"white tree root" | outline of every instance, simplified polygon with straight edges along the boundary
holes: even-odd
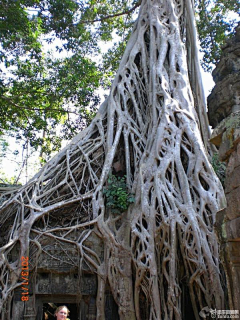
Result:
[[[186,26],[190,26],[188,43],[192,49],[195,40],[193,15],[190,0],[143,0],[139,16],[121,62],[108,99],[103,104],[91,125],[73,139],[71,143],[57,155],[27,184],[2,206],[0,216],[2,227],[1,236],[0,285],[2,289],[1,309],[3,320],[10,319],[10,303],[14,289],[21,285],[20,277],[21,266],[19,257],[31,254],[32,268],[36,268],[48,242],[55,243],[64,250],[66,244],[75,247],[79,257],[79,274],[84,263],[98,276],[97,319],[104,319],[104,293],[107,280],[117,304],[120,320],[161,319],[182,319],[183,287],[188,289],[195,318],[199,320],[199,311],[206,306],[222,310],[224,302],[219,267],[218,245],[213,228],[216,213],[222,205],[224,199],[222,187],[208,161],[202,139],[207,142],[207,122],[198,79],[197,95],[198,107],[194,107],[194,101],[189,81],[186,57]],[[106,208],[102,190],[108,176],[114,169],[126,175],[129,189],[135,194],[135,202],[121,215],[115,215]],[[88,245],[87,240],[93,235],[98,238],[104,250],[104,259]],[[14,260],[12,252],[19,252],[18,258]],[[191,56],[192,65],[196,62]],[[69,263],[75,265],[70,258]]]

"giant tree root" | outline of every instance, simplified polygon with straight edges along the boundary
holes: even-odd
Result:
[[[63,248],[66,243],[75,247],[79,256],[79,271],[84,263],[98,275],[97,319],[104,319],[104,293],[107,280],[117,304],[120,320],[151,319],[182,319],[183,309],[183,288],[188,289],[195,318],[199,320],[199,312],[204,306],[223,309],[223,293],[220,276],[218,246],[213,229],[216,213],[222,204],[223,190],[207,158],[202,138],[206,141],[205,111],[199,103],[196,109],[189,81],[185,46],[187,25],[190,41],[194,38],[192,9],[189,0],[179,1],[143,0],[139,16],[128,44],[109,96],[88,128],[75,137],[71,143],[57,155],[26,185],[4,204],[1,210],[1,223],[7,226],[2,233],[0,284],[2,288],[2,319],[10,319],[9,307],[14,289],[21,285],[20,274],[21,270],[20,259],[11,260],[11,252],[18,250],[21,257],[32,253],[32,268],[37,268],[39,259],[49,241],[53,241]],[[102,191],[108,176],[114,169],[116,174],[126,174],[128,187],[135,196],[135,202],[121,215],[116,215],[106,208]],[[87,241],[94,234],[105,251],[103,257],[87,246]]]

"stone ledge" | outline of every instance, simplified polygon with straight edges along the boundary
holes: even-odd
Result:
[[[239,245],[240,247],[240,216],[239,217],[233,220],[229,221],[226,222],[226,229],[228,241],[234,241],[239,242],[238,246]],[[240,256],[240,252],[239,250],[239,254]]]
[[[237,217],[231,220],[229,220],[227,216],[228,211],[228,207],[219,211],[216,216],[216,221],[214,227],[219,239],[222,243],[231,242],[240,242],[240,215]]]
[[[238,144],[236,149],[231,155],[228,161],[227,167],[226,170],[226,175],[230,175],[230,174],[234,173],[234,171],[239,165],[240,167],[240,144]]]
[[[225,47],[221,59],[212,73],[213,79],[215,83],[221,82],[226,76],[237,73],[239,70],[239,65],[240,47],[240,43],[238,42],[233,43],[231,42],[229,47]]]
[[[225,193],[227,194],[231,192],[233,190],[239,187],[240,185],[240,165],[239,165],[232,170],[232,168],[227,167],[226,173],[225,184],[224,182],[225,188]]]
[[[226,195],[227,203],[227,207],[226,216],[228,220],[232,220],[238,218],[240,215],[240,196],[239,198],[240,192],[240,187],[236,188]]]
[[[208,104],[208,109],[209,121],[212,126],[215,127],[221,122],[221,120],[227,117],[236,110],[235,104],[238,104],[238,99],[240,87],[240,71],[237,72],[239,73],[226,76],[221,82],[217,83],[212,92],[207,98]]]
[[[210,142],[219,147],[219,157],[221,161],[226,161],[234,150],[236,149],[236,147],[240,141],[240,111],[236,111],[238,112],[233,113],[225,119],[221,121],[219,125],[213,130]]]

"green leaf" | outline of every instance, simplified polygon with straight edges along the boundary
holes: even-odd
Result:
[[[106,197],[106,206],[110,208],[113,213],[121,213],[127,210],[128,206],[135,201],[133,195],[128,192],[127,186],[125,180],[126,182],[126,177],[117,177],[113,175],[109,175],[107,182],[108,182],[107,186],[103,188],[103,193]]]

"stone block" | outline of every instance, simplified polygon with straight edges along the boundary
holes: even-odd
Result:
[[[239,268],[240,266],[240,245],[239,247],[240,242],[238,241],[229,241],[228,244],[230,255],[230,259],[233,264],[239,264]]]
[[[240,142],[235,148],[234,153],[233,151],[228,160],[227,166],[226,173],[226,175],[227,175],[231,174],[239,165],[240,167]]]
[[[225,133],[226,127],[226,123],[227,119],[223,119],[214,129],[211,134],[210,141],[212,143],[218,147],[220,147],[220,146],[222,142],[222,138],[224,131]]]
[[[237,218],[233,220],[229,221],[226,222],[227,239],[230,241],[233,240],[238,241],[237,245],[238,249],[238,255],[240,258],[240,217]]]
[[[226,215],[227,209],[225,208],[217,212],[216,217],[216,221],[214,227],[220,242],[225,242],[227,238],[227,234],[225,228],[225,223],[224,223]]]
[[[232,280],[233,286],[232,284],[233,291],[232,289],[233,295],[233,309],[236,310],[240,310],[240,285],[239,287],[240,279],[240,265],[234,265],[232,268]]]
[[[238,255],[239,251],[239,242],[228,242],[225,247],[224,249],[225,255],[224,261],[225,265],[225,269],[227,273],[228,277],[229,292],[229,296],[231,296],[231,300],[230,307],[232,309],[239,310],[240,308],[240,286],[238,285],[240,282],[240,262],[239,264],[240,259]],[[237,256],[233,255],[237,252]]]
[[[236,150],[236,154],[235,157],[236,157],[235,162],[235,167],[240,166],[240,142],[237,146]]]
[[[235,128],[233,134],[233,140],[235,145],[240,143],[240,128]]]
[[[224,118],[213,130],[211,135],[210,142],[219,147],[224,140],[230,140],[231,146],[236,145],[240,137],[240,101],[239,104],[235,105],[236,111],[231,113],[228,117]]]
[[[221,144],[219,150],[219,157],[220,161],[226,161],[229,157],[233,151],[232,149],[232,145],[230,141],[228,140],[223,140]]]
[[[81,278],[80,289],[81,294],[86,295],[96,295],[97,293],[97,279],[95,275],[90,275],[86,276],[82,276]]]
[[[40,273],[41,274],[38,274],[36,290],[37,295],[38,294],[56,294],[60,292],[63,294],[74,294],[79,291],[79,285],[77,279],[74,278],[74,274],[51,274],[47,277],[44,275]]]
[[[24,315],[24,311],[25,305],[22,301],[14,301],[12,311],[12,319],[14,319],[23,320]]]
[[[239,166],[235,168],[232,168],[228,170],[228,166],[226,171],[225,188],[225,193],[227,194],[233,190],[239,187],[240,185],[240,166]],[[240,198],[240,193],[239,196]]]
[[[221,141],[219,151],[219,156],[220,160],[224,161],[228,159],[231,155],[236,150],[238,145],[240,142],[240,112],[235,112],[237,113],[232,113],[228,118],[224,119],[215,131],[211,140],[213,143],[216,139],[215,145],[219,145],[219,140],[221,137]]]
[[[233,152],[229,158],[228,162],[227,163],[226,172],[226,176],[233,174],[234,171],[236,166],[235,164],[236,162],[236,152],[237,151]]]
[[[226,194],[227,204],[227,218],[230,220],[232,220],[239,217],[240,215],[240,187],[239,187],[229,192],[231,193]]]

